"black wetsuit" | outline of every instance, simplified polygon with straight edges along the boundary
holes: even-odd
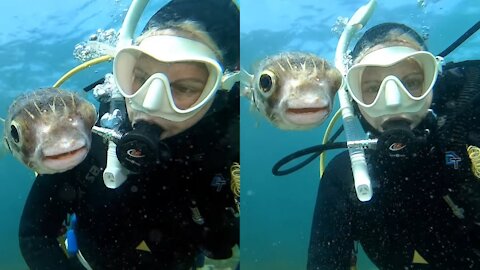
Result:
[[[338,155],[329,163],[320,183],[312,227],[307,269],[350,269],[352,257],[355,247],[354,241],[359,241],[368,256],[379,269],[480,269],[480,224],[474,225],[480,221],[480,180],[473,175],[471,168],[471,162],[466,153],[466,145],[480,146],[480,112],[477,89],[480,89],[480,69],[460,68],[450,70],[440,77],[435,89],[432,107],[437,114],[437,127],[419,149],[407,157],[400,158],[382,154],[378,151],[367,151],[367,159],[374,193],[371,201],[362,203],[357,198],[354,190],[350,159],[347,152]],[[462,94],[470,89],[473,94],[469,96]],[[469,74],[475,78],[467,79],[465,74]]]
[[[63,222],[69,213],[75,213],[78,220],[76,234],[80,251],[93,269],[191,269],[197,254],[203,254],[215,259],[222,259],[231,257],[232,247],[239,242],[239,217],[230,184],[230,166],[239,160],[239,92],[237,87],[228,93],[219,91],[212,107],[203,119],[191,128],[180,134],[165,140],[172,149],[173,157],[169,162],[147,173],[133,174],[116,190],[105,187],[102,175],[106,162],[106,145],[95,135],[91,152],[84,162],[72,170],[59,174],[38,176],[30,192],[21,218],[19,234],[22,254],[31,269],[81,269],[76,258],[67,259],[57,240],[63,229]]]

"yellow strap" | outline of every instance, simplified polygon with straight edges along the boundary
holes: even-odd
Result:
[[[148,246],[145,241],[142,241],[136,248],[136,250],[139,250],[149,252],[151,253],[151,251],[149,247]]]
[[[471,145],[467,147],[467,152],[471,161],[471,169],[474,175],[479,179],[480,179],[480,148],[476,146]]]
[[[236,162],[234,162],[230,168],[231,178],[231,182],[230,186],[231,190],[235,196],[235,201],[237,208],[238,213],[240,213],[240,204],[238,199],[240,196],[240,164]]]
[[[414,249],[414,254],[412,263],[419,264],[428,264],[428,262],[415,250]]]
[[[238,10],[240,9],[239,6],[238,0],[232,0],[233,4],[234,3]]]

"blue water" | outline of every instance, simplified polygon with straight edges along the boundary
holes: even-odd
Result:
[[[81,63],[73,57],[73,51],[75,44],[86,40],[100,28],[105,29],[113,28],[119,30],[131,1],[126,0],[74,1],[38,0],[40,1],[18,0],[14,1],[1,1],[0,6],[1,13],[0,22],[2,29],[0,33],[0,117],[5,117],[9,105],[16,96],[23,92],[53,85],[63,74]],[[34,177],[33,173],[9,155],[0,159],[0,178],[2,186],[0,190],[0,269],[10,270],[27,269],[20,254],[17,237],[20,215]],[[111,71],[111,63],[105,63],[87,70],[83,71],[64,84],[64,88],[77,91],[100,78],[107,72]],[[146,22],[167,0],[151,0],[140,22],[138,32],[144,26]]]
[[[251,111],[247,100],[243,98],[241,106],[242,221],[241,250],[242,269],[304,269],[305,265],[312,213],[318,185],[318,162],[316,161],[293,175],[278,178],[271,175],[271,167],[278,159],[295,150],[319,143],[326,125],[304,133],[279,131]],[[67,71],[79,64],[72,55],[75,44],[85,40],[99,29],[119,29],[130,2],[126,0],[74,1],[38,0],[1,1],[0,35],[0,116],[5,118],[10,102],[22,92],[50,86]],[[365,1],[273,0],[242,0],[241,4],[242,66],[248,70],[264,56],[286,50],[305,50],[320,54],[331,62],[338,36],[330,30],[338,16],[348,17]],[[447,0],[427,1],[426,8],[419,8],[416,1],[380,0],[377,11],[369,24],[390,21],[407,23],[419,29],[426,25],[430,38],[429,45],[434,52],[439,52],[477,20],[480,13],[480,3],[475,0],[451,1]],[[0,160],[0,178],[2,185],[0,189],[0,269],[28,269],[20,255],[17,238],[20,215],[34,177],[32,173],[9,155]],[[78,90],[101,77],[112,68],[109,62],[82,72],[67,82],[64,87],[70,90]],[[448,58],[455,60],[475,58],[474,49],[480,47],[480,39],[477,34]],[[167,0],[151,0],[139,24],[143,26],[147,19]],[[372,269],[365,258],[361,258],[361,269]]]
[[[243,98],[241,106],[241,149],[242,183],[241,258],[243,269],[274,269],[278,270],[305,269],[306,263],[311,221],[319,180],[318,159],[300,171],[288,176],[276,177],[272,175],[271,169],[275,162],[284,156],[296,150],[320,143],[328,121],[314,130],[298,132],[277,130],[252,110],[248,101]],[[337,17],[350,17],[356,9],[368,1],[350,0],[322,1],[315,0],[243,0],[241,7],[241,66],[251,72],[254,65],[267,55],[283,51],[298,50],[314,52],[332,62],[338,36],[330,30],[335,24]],[[422,8],[416,0],[379,0],[377,9],[367,26],[390,21],[408,24],[429,37],[428,44],[433,53],[439,53],[479,19],[480,9],[480,2],[472,0],[451,0],[423,1],[427,5]],[[480,34],[477,34],[446,58],[447,61],[456,60],[479,59]],[[359,259],[359,270],[377,269],[362,255]],[[329,153],[330,158],[335,153]]]

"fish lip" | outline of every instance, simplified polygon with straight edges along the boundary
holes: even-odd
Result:
[[[83,146],[83,147],[70,151],[60,154],[49,156],[44,156],[42,159],[42,165],[48,168],[57,172],[65,171],[70,169],[76,166],[82,162],[85,158],[88,153],[88,149],[87,146]]]
[[[42,166],[43,166],[53,173],[63,172],[72,168],[76,166],[82,162],[85,158],[89,151],[89,147],[85,141],[77,144],[74,149],[69,149],[66,151],[59,150],[58,148],[50,149],[43,149],[42,154],[40,161]]]
[[[285,109],[284,112],[285,119],[292,123],[296,125],[307,125],[311,126],[312,125],[319,124],[327,118],[330,112],[330,106],[308,106],[310,107],[294,108],[290,107]]]
[[[309,107],[293,108],[291,107],[286,109],[286,114],[302,114],[315,113],[319,112],[323,110],[328,110],[328,107],[326,106],[324,107]]]

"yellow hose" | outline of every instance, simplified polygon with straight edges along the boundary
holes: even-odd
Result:
[[[341,115],[341,109],[337,110],[335,114],[330,121],[323,137],[322,144],[326,144],[330,136],[330,134],[336,122],[337,122]],[[325,164],[326,156],[325,152],[322,152],[320,156],[320,179],[325,169]]]
[[[108,61],[114,58],[113,57],[109,55],[105,55],[88,61],[81,64],[72,69],[62,76],[53,86],[54,87],[59,87],[67,80],[72,76],[78,72],[82,70],[97,64]]]
[[[480,148],[479,148],[475,146],[468,146],[467,149],[468,154],[471,160],[472,165],[471,166],[472,171],[477,178],[480,178]]]

